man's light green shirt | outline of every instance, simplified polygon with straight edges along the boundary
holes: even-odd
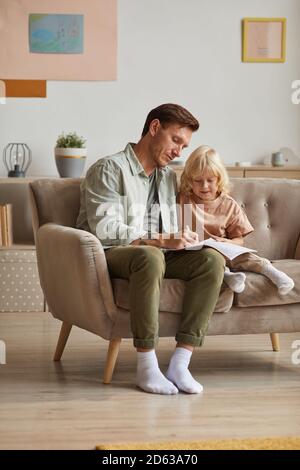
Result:
[[[90,167],[81,185],[80,210],[76,225],[79,228],[89,231],[99,238],[104,247],[122,245],[128,245],[133,241],[146,235],[144,228],[144,217],[146,209],[149,190],[149,179],[133,150],[133,144],[128,144],[124,150],[114,155],[102,158]],[[174,233],[178,231],[176,207],[176,194],[177,190],[176,173],[168,167],[157,169],[156,175],[163,233]]]

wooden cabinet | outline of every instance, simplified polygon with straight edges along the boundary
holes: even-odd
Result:
[[[0,247],[0,312],[7,312],[46,311],[46,305],[40,284],[39,279],[34,241],[28,186],[31,181],[38,178],[33,177],[29,178],[0,178],[0,204],[12,203],[13,233],[13,245],[8,247]]]
[[[254,166],[252,167],[245,168],[244,173],[245,173],[244,177],[248,178],[255,177],[276,178],[295,179],[300,179],[300,166],[296,167],[282,167]]]
[[[300,166],[295,166],[275,167],[264,165],[259,165],[257,166],[246,167],[242,167],[230,166],[226,167],[228,173],[231,178],[255,178],[259,177],[266,178],[279,178],[296,179],[300,179]],[[171,167],[176,171],[178,179],[179,180],[184,167],[180,165],[172,165]]]
[[[32,216],[31,214],[28,184],[36,179],[47,178],[46,176],[42,177],[27,177],[23,178],[5,177],[0,177],[0,204],[12,203],[13,233],[13,240],[14,244],[30,245],[34,245],[34,239],[32,225]],[[49,176],[49,178],[57,178],[53,176]]]

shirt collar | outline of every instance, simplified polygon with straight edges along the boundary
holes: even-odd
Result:
[[[142,173],[146,174],[143,167],[137,157],[133,149],[134,143],[128,143],[125,148],[124,151],[125,154],[128,162],[130,166],[132,174],[135,175]]]
[[[138,159],[133,149],[134,143],[128,143],[125,148],[124,151],[125,154],[133,175],[137,175],[138,174],[143,173],[147,176],[142,165]],[[157,169],[157,173],[163,175],[169,169],[166,167],[161,168]]]

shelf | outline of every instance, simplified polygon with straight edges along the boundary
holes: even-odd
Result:
[[[27,183],[40,179],[57,179],[60,177],[58,176],[30,176],[26,177],[19,177],[21,178],[15,177],[0,177],[0,184],[3,183],[9,183],[18,184]]]
[[[35,245],[33,244],[14,244],[10,246],[0,246],[0,250],[35,250]]]
[[[279,178],[296,179],[300,179],[300,166],[291,166],[275,167],[267,165],[255,165],[251,166],[244,167],[240,166],[226,166],[226,170],[231,178],[246,178],[251,177],[256,178],[260,177],[271,178]],[[176,173],[178,178],[179,179],[182,172],[185,166],[179,165],[169,165]]]

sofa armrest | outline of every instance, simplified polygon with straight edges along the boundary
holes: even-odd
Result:
[[[36,235],[37,258],[41,285],[51,312],[57,318],[109,338],[110,333],[104,334],[111,327],[116,315],[117,308],[114,303],[112,287],[108,271],[104,250],[99,240],[92,234],[86,231],[51,223],[47,223],[39,228]]]
[[[295,259],[296,259],[300,260],[300,235],[299,237],[296,248],[295,255]]]

